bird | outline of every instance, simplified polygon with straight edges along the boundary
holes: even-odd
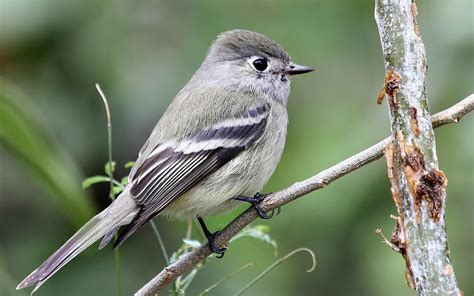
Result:
[[[59,270],[84,250],[102,238],[99,249],[103,248],[116,237],[113,247],[118,247],[148,221],[158,215],[182,219],[197,218],[213,252],[223,256],[225,248],[219,248],[214,242],[215,233],[209,232],[202,218],[230,210],[241,202],[249,202],[261,218],[270,218],[259,205],[266,195],[258,193],[267,182],[276,168],[284,149],[288,123],[287,104],[292,76],[312,72],[313,68],[294,63],[287,52],[276,42],[262,34],[245,30],[232,30],[220,33],[211,45],[203,62],[189,81],[174,98],[152,131],[148,139],[140,150],[137,159],[128,176],[128,184],[120,195],[104,210],[92,218],[42,264],[23,280],[16,288],[21,289],[35,285],[34,292]]]

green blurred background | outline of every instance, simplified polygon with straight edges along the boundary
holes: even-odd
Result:
[[[121,165],[134,158],[167,105],[199,66],[210,43],[220,31],[239,28],[261,32],[279,42],[291,55],[296,62],[316,67],[317,72],[294,79],[289,104],[290,123],[286,147],[281,163],[264,191],[275,191],[310,176],[367,147],[389,134],[387,106],[376,106],[375,101],[383,80],[384,72],[378,33],[373,17],[373,1],[90,1],[0,0],[0,164],[1,168],[0,219],[0,295],[25,295],[24,291],[13,291],[16,284],[65,241],[85,219],[107,205],[107,183],[83,191],[80,184],[84,177],[103,173],[103,166],[107,159],[107,137],[103,105],[93,85],[98,81],[108,96],[112,110],[114,158],[119,165],[118,175],[127,174]],[[388,216],[396,213],[390,194],[385,165],[383,159],[343,178],[325,189],[318,191],[284,207],[280,215],[268,221],[256,221],[270,227],[270,234],[279,243],[279,257],[302,245],[316,252],[318,264],[314,273],[304,273],[310,264],[308,256],[300,254],[282,264],[248,291],[248,295],[415,295],[405,286],[403,258],[381,243],[373,230],[380,227],[389,236],[395,223]],[[433,113],[449,107],[472,92],[474,83],[473,2],[469,0],[443,1],[418,1],[420,30],[427,50],[429,68],[427,91]],[[473,295],[474,256],[473,213],[474,115],[470,114],[457,125],[449,125],[436,131],[437,149],[441,167],[449,177],[447,221],[451,252],[458,281],[466,295]],[[254,262],[250,269],[217,287],[210,295],[228,295],[234,293],[276,259],[270,246],[250,238],[233,243],[222,260],[211,259],[190,287],[188,295],[194,295],[248,262]],[[114,295],[114,256],[110,249],[99,252],[92,248],[58,273],[36,295]],[[123,295],[130,295],[164,267],[164,259],[148,224],[121,248]],[[169,251],[179,247],[187,224],[158,218],[157,222]],[[210,227],[215,230],[225,225],[243,209],[210,219]]]

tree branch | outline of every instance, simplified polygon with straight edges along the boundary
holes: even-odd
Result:
[[[323,188],[334,181],[353,171],[382,157],[386,146],[390,144],[391,138],[386,138],[378,143],[323,171],[318,174],[303,181],[294,184],[287,188],[269,195],[263,202],[262,207],[265,211],[270,211],[279,207],[313,191]],[[192,268],[211,254],[208,245],[205,244],[166,267],[157,275],[139,290],[134,295],[152,295],[156,294],[166,285]],[[470,112],[474,109],[474,93],[470,96],[448,109],[433,116],[433,126],[437,127],[452,122],[458,122],[459,118]],[[218,246],[225,246],[233,236],[253,221],[259,217],[253,208],[249,208],[231,222],[220,232],[216,238]]]
[[[376,0],[375,17],[379,31],[385,63],[386,76],[383,91],[387,94],[390,114],[392,137],[385,154],[393,199],[398,211],[397,223],[390,242],[397,246],[405,260],[407,269],[406,274],[407,284],[421,295],[461,295],[456,279],[449,254],[448,242],[445,224],[445,211],[447,178],[439,168],[436,152],[434,133],[429,111],[425,88],[427,67],[425,50],[416,20],[417,8],[414,0]],[[379,95],[379,104],[385,95]]]

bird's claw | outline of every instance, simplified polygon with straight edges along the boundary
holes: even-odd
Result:
[[[214,232],[209,238],[208,236],[208,241],[209,247],[212,252],[216,254],[216,258],[221,258],[224,256],[225,252],[227,249],[226,247],[222,247],[222,248],[218,246],[217,245],[215,242],[215,238],[218,233],[219,232]]]
[[[255,204],[252,206],[256,209],[258,216],[262,219],[268,219],[272,218],[274,214],[274,210],[272,210],[270,214],[268,214],[261,208],[260,204]]]
[[[253,197],[239,196],[235,197],[234,200],[236,200],[248,202],[254,207],[257,212],[258,216],[262,219],[269,219],[273,217],[275,210],[273,209],[270,214],[268,214],[263,210],[261,206],[261,202],[269,195],[267,194],[262,194],[257,192]],[[277,210],[277,216],[280,212],[280,207],[278,207]]]

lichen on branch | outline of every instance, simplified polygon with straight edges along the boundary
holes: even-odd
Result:
[[[409,287],[416,289],[419,295],[460,295],[450,258],[444,217],[445,215],[447,178],[439,168],[436,152],[435,138],[425,90],[427,66],[425,50],[416,18],[418,12],[414,1],[406,0],[395,1],[391,0],[376,0],[375,17],[378,26],[384,59],[386,73],[382,90],[377,99],[379,104],[384,96],[383,91],[389,97],[388,102],[391,124],[392,139],[390,146],[385,150],[392,195],[399,215],[391,242],[399,248],[406,262],[407,269],[406,276]]]

